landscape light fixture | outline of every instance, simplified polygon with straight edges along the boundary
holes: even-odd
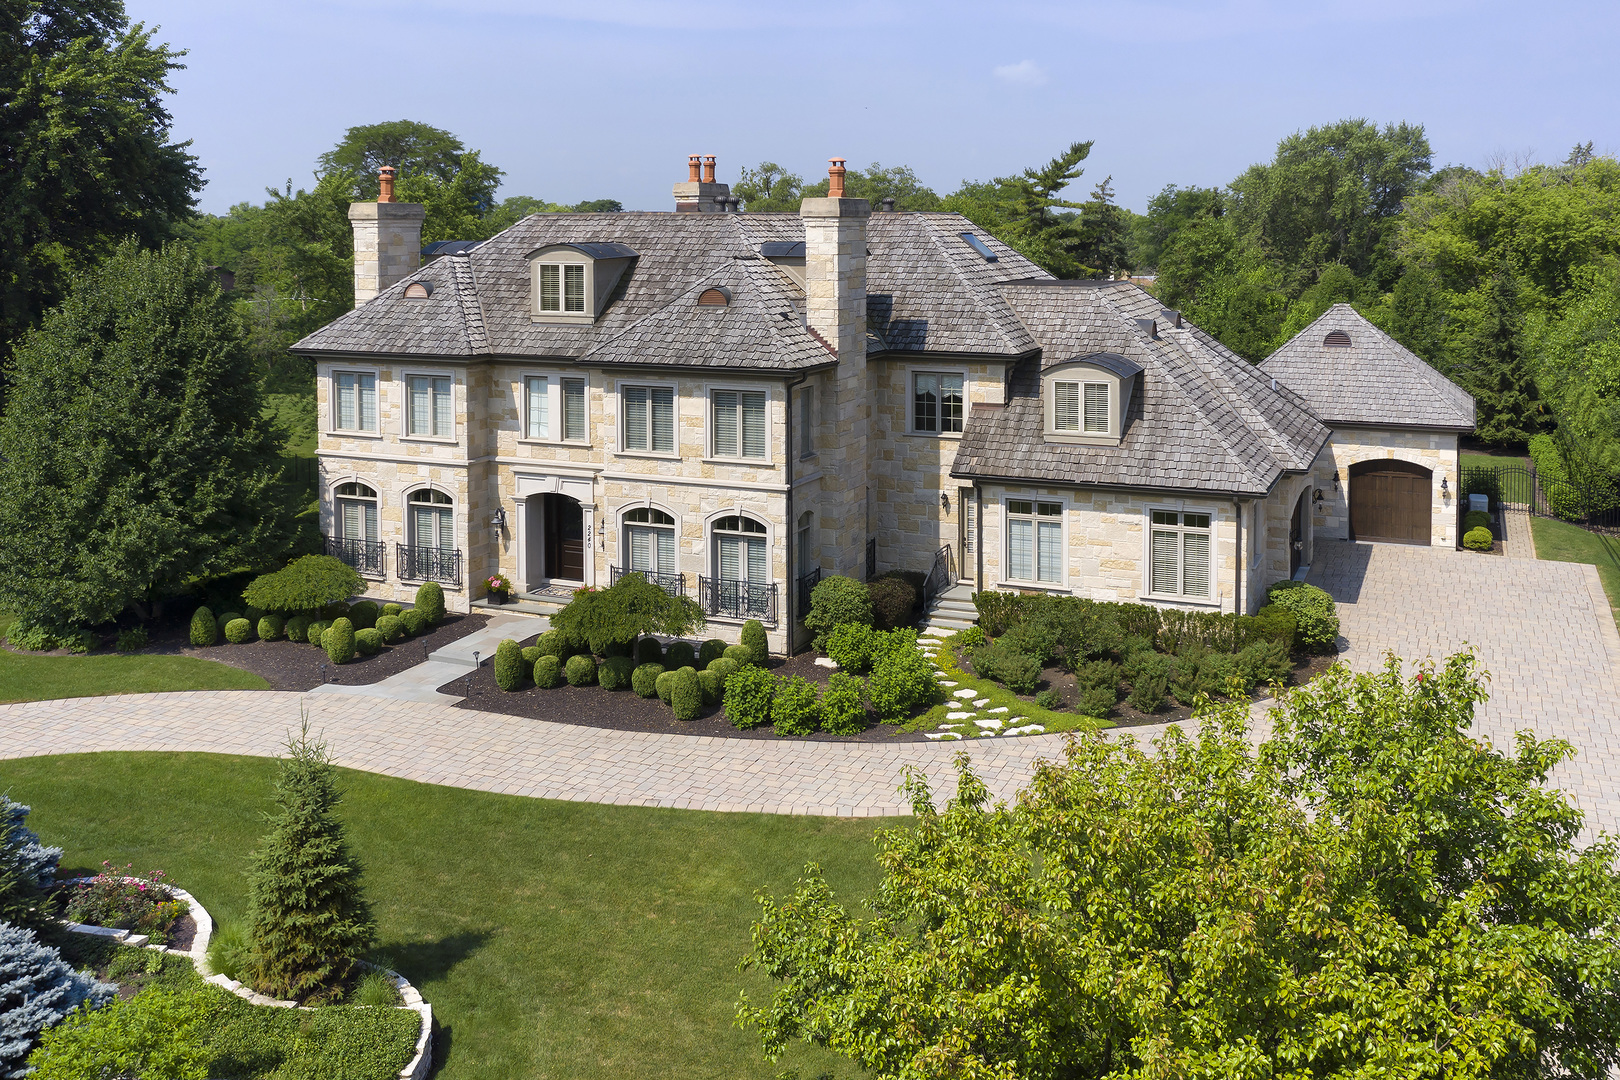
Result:
[[[324,685],[327,681],[327,664],[323,662],[320,666],[321,683]]]
[[[504,529],[507,521],[504,507],[497,507],[489,524],[496,529]]]

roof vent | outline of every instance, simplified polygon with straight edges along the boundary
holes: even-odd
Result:
[[[403,293],[404,299],[423,300],[431,297],[433,290],[432,284],[424,281],[415,281],[407,285]]]
[[[1156,320],[1143,318],[1135,320],[1139,330],[1147,336],[1151,338],[1157,338],[1157,331]]]
[[[696,302],[698,306],[729,306],[730,296],[729,291],[721,287],[711,287],[701,292]]]
[[[894,212],[895,208],[895,197],[885,197],[880,200],[880,207],[883,212]]]
[[[1324,346],[1329,347],[1347,348],[1352,346],[1352,342],[1350,336],[1345,332],[1341,330],[1333,330],[1327,334],[1323,342]]]
[[[987,262],[994,262],[998,261],[999,256],[984,243],[981,239],[971,232],[965,232],[958,235]]]
[[[1182,324],[1182,315],[1181,311],[1173,309],[1161,309],[1161,316],[1165,318],[1174,328],[1181,328]]]

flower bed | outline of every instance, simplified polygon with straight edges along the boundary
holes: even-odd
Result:
[[[134,864],[127,864],[121,872],[105,861],[103,873],[89,878],[79,878],[65,883],[61,890],[66,917],[71,924],[108,930],[125,931],[141,939],[137,944],[167,945],[177,925],[190,912],[190,902],[165,881],[161,869],[146,876],[128,874]]]

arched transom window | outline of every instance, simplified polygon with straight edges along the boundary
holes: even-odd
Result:
[[[448,494],[432,489],[419,489],[408,496],[410,524],[413,544],[418,547],[430,547],[446,550],[455,549],[455,536],[453,516],[453,500]]]
[[[670,575],[678,573],[675,534],[675,519],[670,515],[653,507],[638,507],[624,512],[625,543],[629,556],[628,569],[646,574]]]
[[[347,482],[336,486],[336,515],[340,538],[350,541],[377,542],[379,537],[377,492],[372,488],[360,482]]]

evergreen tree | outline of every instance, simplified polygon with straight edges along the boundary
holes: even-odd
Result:
[[[263,993],[300,1000],[319,999],[334,995],[352,975],[359,956],[374,943],[374,923],[361,888],[361,868],[347,847],[342,825],[332,813],[340,799],[335,768],[324,744],[310,739],[307,717],[298,736],[289,740],[274,793],[280,812],[266,818],[271,828],[251,857],[249,896],[250,955],[247,981]]]
[[[1475,397],[1477,409],[1476,433],[1481,440],[1498,445],[1523,444],[1546,427],[1547,419],[1530,365],[1522,352],[1518,287],[1512,272],[1505,267],[1498,269],[1485,296],[1485,308],[1464,333],[1453,352],[1451,377]]]
[[[64,961],[56,949],[40,943],[31,931],[0,921],[0,1079],[19,1080],[30,1072],[25,1062],[41,1031],[57,1024],[83,1004],[96,1009],[113,998],[117,988],[76,971]]]
[[[1079,165],[1089,154],[1093,142],[1076,142],[1040,169],[1028,168],[1019,176],[998,178],[987,182],[964,182],[960,188],[942,201],[938,209],[960,213],[1054,275],[1063,278],[1075,278],[1087,269],[1077,255],[1083,243],[1079,216],[1071,211],[1082,209],[1082,204],[1064,201],[1057,195],[1084,172]]]
[[[1079,244],[1075,252],[1085,277],[1111,278],[1115,271],[1128,265],[1127,247],[1130,230],[1130,212],[1115,204],[1110,175],[1094,187],[1091,198],[1084,204],[1081,211]]]
[[[62,853],[62,848],[42,846],[37,835],[24,824],[30,808],[0,794],[0,920],[20,926],[37,925],[44,922],[51,906],[44,888],[54,876]]]

